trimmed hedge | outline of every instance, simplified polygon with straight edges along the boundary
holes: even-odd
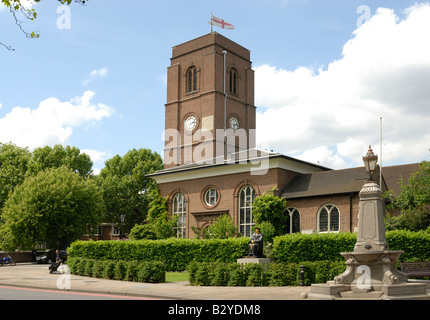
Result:
[[[196,286],[298,286],[300,283],[300,266],[304,264],[304,285],[307,286],[317,283],[325,283],[330,280],[339,275],[347,268],[345,262],[331,261],[318,261],[316,262],[284,263],[271,263],[265,270],[259,264],[249,263],[244,265],[236,263],[200,263],[194,262],[190,263],[187,269],[190,274],[190,284]]]
[[[98,260],[147,261],[163,261],[167,270],[172,271],[183,271],[191,261],[204,262],[234,262],[248,253],[248,238],[210,239],[206,240],[192,239],[180,239],[173,238],[165,240],[134,240],[122,241],[77,241],[71,244],[68,250],[69,257],[78,257]]]
[[[339,254],[342,252],[348,252],[352,251],[356,242],[356,233],[337,233],[315,234],[301,234],[297,233],[278,237],[277,236],[274,240],[272,255],[277,262],[289,262],[312,261],[319,261],[323,260],[334,261],[344,261],[344,258]]]
[[[214,239],[201,240],[195,239],[177,239],[173,238],[165,240],[113,241],[76,241],[68,249],[69,257],[78,257],[99,260],[146,261],[162,261],[167,271],[184,271],[189,263],[193,261],[206,263],[215,262],[231,263],[248,254],[248,246],[249,238]],[[303,261],[337,261],[344,262],[344,258],[339,253],[353,251],[356,240],[356,233],[343,233],[313,234],[293,234],[274,238],[272,257],[275,262],[282,263],[297,263]],[[404,250],[399,261],[430,261],[430,233],[424,231],[416,232],[400,230],[386,232],[388,245],[390,250]]]
[[[166,271],[163,263],[154,261],[150,262],[125,261],[103,260],[98,260],[75,257],[71,257],[66,261],[71,273],[76,275],[100,278],[108,279],[150,283],[164,283],[166,278]]]
[[[321,261],[319,260],[338,261],[344,261],[344,258],[339,254],[342,252],[349,252],[353,251],[356,241],[356,233],[346,233],[310,234],[293,234],[284,236],[276,237],[274,241],[272,254],[274,259],[279,262]],[[387,231],[386,236],[388,244],[389,250],[402,250],[405,252],[400,256],[400,261],[430,261],[430,233],[425,231],[415,232],[403,230]]]
[[[400,257],[401,261],[409,262],[416,261],[430,261],[430,233],[425,231],[416,232],[405,230],[396,230],[392,231],[388,231],[386,234],[389,250],[403,250],[404,252]]]

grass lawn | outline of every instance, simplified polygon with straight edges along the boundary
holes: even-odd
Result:
[[[189,281],[189,273],[187,272],[166,272],[166,282],[174,282]]]

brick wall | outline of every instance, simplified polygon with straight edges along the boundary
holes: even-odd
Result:
[[[335,205],[338,209],[340,214],[339,229],[340,232],[345,232],[350,231],[355,232],[358,224],[359,202],[359,197],[357,193],[352,194],[334,195],[313,197],[299,199],[289,199],[287,202],[288,207],[295,207],[299,210],[301,219],[301,233],[310,233],[315,232],[319,229],[317,225],[318,221],[317,216],[321,207],[328,204]]]
[[[241,188],[247,185],[253,186],[257,196],[269,191],[274,187],[279,188],[279,181],[285,181],[285,177],[291,177],[293,173],[280,169],[271,169],[264,175],[259,175],[251,176],[249,172],[233,174],[226,176],[216,176],[209,178],[178,181],[178,182],[163,183],[159,184],[160,194],[164,197],[169,197],[169,212],[172,212],[172,200],[175,194],[179,192],[185,195],[187,206],[187,237],[195,237],[190,226],[202,227],[206,226],[211,221],[218,216],[222,214],[229,214],[237,225],[238,222],[238,196]],[[209,187],[215,187],[219,192],[219,201],[214,207],[208,207],[204,202],[204,192]]]
[[[172,200],[175,194],[180,192],[185,195],[187,207],[186,230],[187,237],[195,237],[190,226],[204,227],[211,223],[215,218],[222,214],[230,214],[236,225],[238,224],[239,204],[238,196],[241,188],[247,185],[253,186],[257,197],[265,192],[284,185],[295,174],[287,170],[276,168],[268,171],[265,175],[257,176],[251,176],[248,172],[244,173],[233,174],[226,176],[215,176],[210,178],[187,180],[159,184],[160,194],[165,197],[169,197],[169,212],[172,212]],[[313,197],[301,199],[290,199],[287,201],[288,207],[294,207],[299,210],[301,219],[301,232],[308,233],[316,232],[318,228],[318,212],[321,207],[328,204],[334,205],[338,208],[340,215],[339,226],[340,232],[355,231],[358,223],[359,201],[359,197],[357,193],[352,194],[347,194]],[[210,187],[215,187],[219,192],[219,201],[214,207],[208,207],[204,202],[204,192]]]

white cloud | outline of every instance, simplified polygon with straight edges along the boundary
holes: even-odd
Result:
[[[18,106],[14,108],[4,117],[0,119],[0,141],[5,142],[12,142],[20,146],[32,149],[46,145],[65,144],[71,136],[74,128],[90,125],[114,114],[114,110],[110,107],[100,103],[94,105],[91,101],[96,93],[87,90],[82,97],[77,97],[67,102],[62,102],[55,98],[50,98],[42,101],[37,109],[23,108]]]
[[[93,174],[98,175],[103,167],[106,160],[107,154],[106,152],[102,152],[97,150],[85,149],[84,149],[80,152],[88,155],[93,163],[94,163],[93,168]]]
[[[93,70],[87,78],[83,80],[83,85],[85,86],[89,84],[92,81],[97,78],[104,78],[107,74],[109,70],[105,67],[102,68],[97,70]]]
[[[306,161],[311,162],[325,166],[328,166],[332,168],[343,168],[347,165],[340,155],[335,153],[334,151],[329,149],[330,148],[322,146],[312,149],[307,150],[302,153],[297,155],[296,158]]]
[[[94,163],[101,161],[103,161],[105,156],[106,156],[106,152],[102,152],[95,150],[88,149],[85,149],[81,150],[81,153],[86,154],[89,156]]]
[[[259,143],[268,145],[280,152],[334,168],[362,165],[361,158],[367,150],[368,145],[372,144],[374,151],[379,154],[379,127],[381,115],[383,119],[383,163],[390,164],[421,161],[427,158],[430,142],[430,4],[413,5],[405,11],[405,18],[401,19],[390,9],[379,9],[369,21],[354,31],[353,36],[344,46],[341,58],[330,63],[326,69],[313,70],[305,67],[299,67],[293,71],[284,70],[273,66],[263,65],[256,67],[256,106],[268,108],[257,114],[257,131]]]
[[[28,9],[29,9],[36,5],[34,1],[30,0],[20,0],[21,5],[25,8]]]

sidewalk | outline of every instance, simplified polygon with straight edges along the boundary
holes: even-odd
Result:
[[[309,293],[311,287],[201,287],[191,286],[186,282],[154,284],[121,281],[101,279],[70,275],[70,290],[64,289],[68,291],[101,294],[124,295],[157,299],[178,300],[303,300],[303,293]],[[63,286],[67,283],[61,280],[66,278],[60,274],[50,274],[48,269],[49,265],[43,264],[19,264],[16,266],[4,266],[0,267],[0,286],[8,286],[32,288],[51,290],[59,290],[57,286],[57,279]]]

